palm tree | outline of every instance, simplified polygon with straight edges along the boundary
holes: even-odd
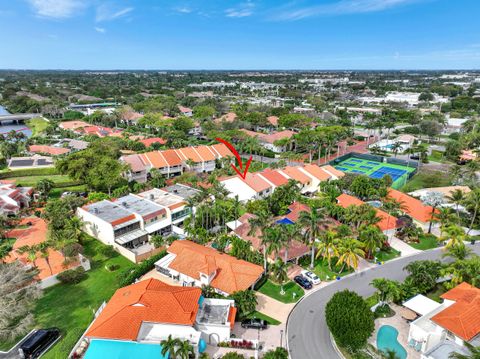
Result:
[[[281,260],[282,259],[277,259],[272,266],[271,275],[275,282],[279,283],[281,287],[280,294],[283,295],[285,294],[284,287],[284,283],[288,280],[288,276],[287,272],[289,264],[288,263]]]
[[[440,208],[436,214],[435,213],[434,219],[435,221],[440,223],[440,231],[442,237],[443,233],[446,227],[451,224],[458,222],[458,217],[455,216],[452,212],[451,208],[445,207],[444,208]]]
[[[179,344],[179,339],[175,338],[175,340],[170,334],[167,339],[165,339],[160,342],[161,348],[161,353],[164,357],[168,355],[172,359],[176,357],[176,349]]]
[[[195,354],[193,346],[186,340],[180,341],[180,339],[178,342],[178,346],[175,352],[175,359],[189,359],[191,355]]]
[[[397,157],[398,152],[402,149],[402,145],[398,142],[394,142],[391,146],[391,150],[394,154],[395,157]]]
[[[446,196],[446,199],[455,204],[457,217],[459,217],[459,205],[463,203],[465,199],[465,195],[463,191],[459,189],[456,189],[452,191],[449,196]]]
[[[386,237],[377,226],[371,225],[367,225],[369,226],[364,226],[360,227],[359,231],[358,240],[363,244],[365,251],[366,249],[367,258],[372,258],[373,254],[377,249],[382,247],[386,239]]]
[[[53,244],[48,241],[44,241],[38,245],[38,251],[40,252],[40,256],[44,259],[48,266],[50,271],[50,274],[53,275],[53,273],[49,259],[51,245]]]
[[[321,209],[314,207],[312,207],[310,211],[304,211],[300,212],[299,216],[298,221],[299,226],[305,229],[304,233],[305,239],[306,237],[311,248],[311,259],[310,268],[314,268],[315,250],[315,240],[320,236],[323,231],[321,226],[326,223],[325,216],[325,212]]]
[[[338,243],[339,241],[336,233],[328,229],[320,238],[320,240],[317,244],[317,253],[316,257],[318,258],[320,256],[327,259],[329,269],[331,270],[331,262],[332,258],[338,256]]]
[[[288,253],[291,242],[298,239],[299,238],[301,238],[301,234],[300,229],[297,224],[287,224],[285,225],[280,225],[279,238],[278,236],[277,241],[283,245],[285,249],[284,256],[284,262],[286,263],[288,260]]]
[[[37,256],[37,254],[39,250],[38,245],[24,245],[17,249],[18,254],[27,254],[26,261],[31,262],[34,267],[37,268],[36,262]]]
[[[467,195],[465,202],[469,209],[473,211],[472,216],[472,217],[467,234],[469,234],[477,218],[480,208],[480,189],[476,188]]]
[[[453,184],[456,184],[462,173],[462,168],[460,165],[456,164],[452,166],[451,166],[449,170],[451,178]]]
[[[389,304],[389,303],[397,300],[401,297],[402,293],[401,287],[398,282],[391,280],[383,278],[376,278],[370,283],[377,291],[377,295],[379,300],[379,304],[383,305],[384,304]]]
[[[431,218],[429,225],[428,233],[431,233],[433,221],[435,219],[433,218],[437,207],[441,205],[443,202],[443,194],[439,192],[430,192],[423,198],[423,202],[428,205],[432,207]]]
[[[262,244],[263,248],[264,264],[264,270],[266,273],[267,265],[267,256],[269,251],[268,249],[272,250],[274,248],[269,248],[270,244],[277,238],[272,235],[272,231],[269,230],[272,224],[272,220],[270,214],[265,211],[260,211],[257,215],[249,220],[250,229],[248,233],[249,236],[254,236],[257,234],[257,230],[260,229],[262,234],[261,235]]]
[[[336,265],[342,265],[340,272],[341,273],[344,269],[346,265],[356,270],[358,267],[359,259],[364,257],[366,252],[362,249],[363,245],[361,242],[353,238],[347,238],[340,242],[338,249],[339,257]]]
[[[468,354],[463,354],[456,352],[451,353],[449,356],[450,359],[479,359],[480,357],[480,346],[474,346],[468,342],[466,341],[465,340],[464,344],[470,353]]]
[[[449,226],[445,228],[445,236],[440,239],[443,241],[448,241],[445,247],[447,249],[458,246],[464,245],[464,240],[466,239],[466,235],[462,227],[461,227],[457,225],[449,225]]]
[[[388,349],[384,351],[381,351],[381,357],[385,359],[400,359],[400,358],[394,350]]]
[[[54,185],[54,183],[51,179],[44,178],[37,182],[36,187],[35,185],[36,189],[40,194],[42,199],[46,200],[48,196]]]
[[[443,254],[444,257],[449,257],[453,258],[457,260],[463,260],[470,256],[473,252],[470,248],[468,248],[463,242],[462,244],[446,248],[446,253]]]

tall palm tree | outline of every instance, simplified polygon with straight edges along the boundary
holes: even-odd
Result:
[[[52,245],[53,244],[48,241],[44,241],[38,245],[38,250],[40,253],[41,258],[45,259],[45,261],[47,264],[49,268],[51,276],[52,274],[53,276],[53,272],[51,267],[49,255],[50,255],[50,249]]]
[[[27,254],[26,260],[31,263],[36,269],[37,267],[36,263],[37,255],[37,254],[39,250],[38,245],[24,245],[17,249],[18,254]]]
[[[177,348],[175,352],[175,359],[189,359],[191,355],[195,354],[193,346],[186,340],[181,341],[179,340]]]
[[[449,226],[445,228],[445,235],[440,239],[447,242],[447,243],[445,247],[447,249],[458,246],[464,245],[464,242],[466,238],[466,235],[462,227],[461,227],[457,225],[449,225]]]
[[[260,211],[257,215],[249,220],[250,229],[248,233],[249,236],[253,236],[256,235],[258,230],[262,231],[261,238],[263,248],[264,264],[264,270],[266,273],[267,265],[267,256],[269,253],[269,248],[270,250],[274,249],[270,247],[271,243],[275,240],[275,236],[273,234],[269,229],[272,225],[272,220],[270,214],[265,211]]]
[[[298,223],[300,227],[304,228],[304,235],[307,239],[309,244],[311,248],[311,259],[310,268],[314,268],[315,250],[315,240],[320,236],[323,231],[321,227],[322,225],[326,224],[325,213],[321,208],[312,207],[310,211],[303,211],[299,213]]]
[[[332,270],[331,266],[331,262],[332,258],[338,256],[338,245],[339,241],[337,235],[337,233],[330,230],[328,230],[320,237],[320,241],[317,244],[317,252],[316,257],[318,258],[320,256],[327,259],[328,266],[330,270]]]
[[[289,264],[288,263],[281,260],[282,259],[277,259],[272,266],[271,275],[275,282],[279,283],[281,287],[280,294],[283,295],[285,294],[284,287],[284,283],[288,280],[288,276],[287,272]]]
[[[366,250],[366,254],[367,258],[372,258],[373,254],[377,249],[382,247],[386,239],[386,237],[377,226],[371,225],[367,225],[369,226],[364,226],[360,227],[359,231],[358,240],[363,244],[363,248]]]
[[[358,269],[359,259],[364,257],[366,252],[362,249],[363,245],[361,242],[353,238],[347,238],[340,242],[338,249],[339,257],[336,265],[342,265],[340,273],[344,270],[345,266],[348,266],[355,270]]]
[[[383,278],[375,278],[370,284],[377,290],[377,294],[380,304],[387,304],[394,301],[399,299],[401,297],[402,293],[401,287],[398,282],[391,280]]]
[[[468,194],[466,198],[465,203],[469,208],[469,209],[473,211],[471,220],[467,234],[469,234],[472,229],[472,228],[479,213],[480,207],[480,188],[476,188]]]
[[[161,348],[161,352],[162,356],[166,356],[168,355],[172,359],[176,357],[176,348],[178,347],[179,343],[179,339],[171,337],[173,335],[169,335],[167,339],[165,339],[160,342]]]
[[[398,142],[394,142],[391,147],[391,151],[393,152],[395,157],[397,157],[398,152],[402,149],[402,145]]]
[[[285,264],[288,260],[288,256],[289,248],[291,244],[291,242],[300,238],[301,238],[301,233],[300,229],[297,224],[287,224],[285,225],[280,225],[280,229],[279,233],[280,235],[277,239],[284,247],[285,248],[284,257]]]
[[[456,189],[452,191],[449,196],[446,196],[446,200],[447,199],[454,204],[455,204],[457,217],[459,217],[459,206],[464,202],[465,198],[465,194],[462,190],[458,189]]]

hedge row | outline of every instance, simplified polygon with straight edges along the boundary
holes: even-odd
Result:
[[[62,182],[54,183],[53,188],[63,188],[79,186],[83,184],[82,182],[76,181],[64,181],[66,182]]]
[[[48,167],[50,168],[41,168],[27,169],[23,169],[6,172],[0,173],[0,179],[5,179],[15,177],[26,177],[31,176],[50,175],[54,175],[59,174],[57,170],[53,167]]]
[[[167,251],[163,249],[163,251],[143,261],[135,267],[133,269],[129,269],[121,273],[119,276],[120,288],[134,283],[136,279],[147,273],[154,268],[155,262],[167,255]]]

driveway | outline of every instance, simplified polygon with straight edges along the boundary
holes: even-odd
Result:
[[[369,284],[375,278],[386,278],[403,282],[407,274],[403,269],[408,263],[417,260],[445,260],[442,256],[442,249],[438,248],[406,257],[402,257],[389,261],[383,265],[349,275],[338,281],[332,282],[319,290],[311,293],[298,302],[288,318],[287,327],[287,338],[289,351],[291,359],[316,359],[323,358],[328,359],[341,358],[334,348],[330,339],[330,334],[325,321],[325,305],[336,292],[348,289],[356,292],[360,295],[366,297],[371,295],[376,291]],[[480,245],[476,244],[472,248],[476,254],[480,254]]]

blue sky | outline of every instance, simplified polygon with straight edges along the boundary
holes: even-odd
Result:
[[[0,0],[0,68],[37,69],[476,69],[480,68],[480,28],[479,24],[480,0],[239,0],[110,0]]]

